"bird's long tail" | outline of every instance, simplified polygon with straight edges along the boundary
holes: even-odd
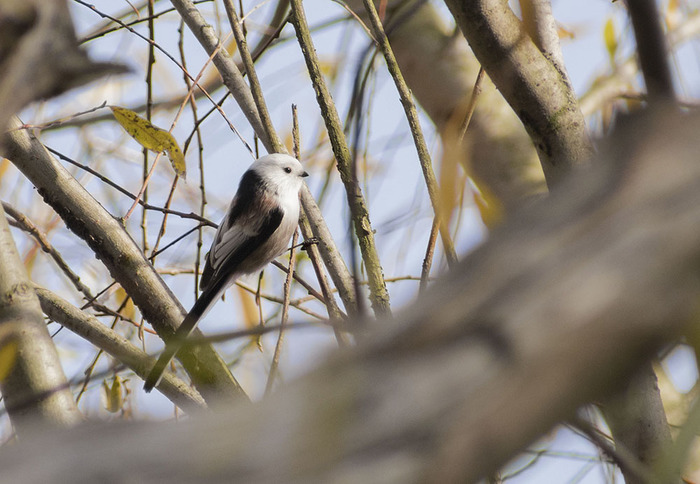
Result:
[[[174,336],[166,343],[166,347],[145,379],[144,390],[149,393],[159,382],[166,368],[171,361],[184,344],[186,339],[217,297],[220,291],[214,288],[211,288],[201,294],[181,324],[176,330]]]

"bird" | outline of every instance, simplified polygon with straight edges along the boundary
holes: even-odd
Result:
[[[289,241],[298,225],[300,212],[299,198],[304,179],[308,174],[297,159],[289,155],[276,153],[263,156],[254,161],[241,178],[237,191],[226,213],[217,230],[205,262],[200,281],[201,293],[191,309],[179,326],[145,379],[144,390],[148,393],[157,385],[167,366],[182,346],[187,337],[201,319],[228,287],[234,283],[240,276],[257,272],[287,249]]]

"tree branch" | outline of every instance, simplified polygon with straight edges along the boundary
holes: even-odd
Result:
[[[390,313],[389,296],[374,239],[374,234],[369,217],[369,213],[362,193],[353,173],[351,156],[340,120],[320,69],[315,49],[308,28],[301,0],[291,0],[292,19],[300,46],[312,81],[318,102],[330,140],[340,176],[345,188],[348,204],[363,260],[368,277],[372,307],[377,315],[385,315]]]
[[[670,68],[668,61],[668,51],[665,37],[661,23],[661,16],[658,11],[654,0],[625,0],[633,24],[637,48],[637,54],[651,103],[666,103],[675,101],[675,95]]]
[[[665,116],[632,122],[613,137],[617,144],[600,163],[572,175],[547,199],[534,204],[493,232],[487,242],[426,291],[423,298],[391,320],[374,325],[374,332],[356,348],[332,357],[327,364],[256,405],[241,405],[222,414],[198,416],[175,426],[109,426],[109,432],[89,428],[22,442],[0,454],[0,466],[8,483],[21,480],[29,464],[36,482],[90,482],[110,475],[123,476],[123,461],[146,482],[188,482],[200,480],[204,471],[209,481],[286,482],[415,483],[431,478],[439,482],[473,482],[490,474],[559,422],[569,420],[580,406],[612,394],[662,347],[677,340],[689,321],[696,321],[700,248],[700,169],[698,161],[700,117]],[[200,465],[213,456],[221,456],[213,467]]]
[[[39,425],[60,427],[78,424],[82,419],[62,368],[57,351],[45,325],[37,297],[33,290],[26,271],[13,240],[4,210],[0,204],[0,350],[3,354],[3,371],[5,375],[0,381],[0,388],[5,406],[15,431],[22,436],[33,427]]]
[[[449,267],[452,268],[458,261],[455,249],[449,233],[449,215],[445,213],[445,207],[441,207],[438,185],[429,151],[418,118],[418,114],[409,89],[405,82],[381,21],[372,0],[363,0],[365,9],[368,14],[376,42],[384,57],[389,71],[397,88],[406,117],[408,121],[433,210],[440,223],[438,227]]]
[[[587,161],[593,152],[587,135],[585,121],[578,106],[575,95],[564,73],[559,71],[556,65],[548,60],[536,46],[508,5],[500,0],[445,0],[449,8],[479,61],[505,98],[519,117],[529,134],[538,152],[548,185],[552,187],[573,167]]]
[[[40,287],[34,286],[42,308],[47,316],[112,356],[142,378],[146,377],[156,360],[135,346],[127,339],[104,325],[96,318],[80,310],[50,291]],[[190,412],[205,409],[206,405],[201,396],[187,384],[170,372],[165,372],[161,381],[156,388],[175,404],[185,410]]]

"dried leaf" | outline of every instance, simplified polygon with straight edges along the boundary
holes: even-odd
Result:
[[[166,133],[170,136],[172,142],[170,146],[165,151],[171,161],[171,165],[179,177],[186,178],[186,167],[185,158],[176,141],[170,133]]]
[[[115,118],[128,134],[142,146],[155,152],[166,152],[171,162],[172,167],[178,175],[184,178],[186,173],[186,166],[184,156],[172,134],[162,129],[155,126],[146,119],[140,116],[132,110],[116,106],[109,106]]]
[[[258,309],[254,301],[249,292],[240,287],[236,286],[243,313],[244,324],[247,329],[253,329],[258,327],[259,323],[259,314]],[[260,351],[262,351],[261,335],[252,336],[252,339]]]
[[[133,321],[136,320],[136,309],[132,299],[128,298],[126,291],[120,285],[115,293],[115,297],[120,306],[125,300],[126,302],[119,312],[125,318]]]
[[[618,46],[617,36],[616,34],[614,22],[611,16],[606,22],[604,28],[604,33],[603,31],[605,45],[612,63],[615,64],[615,58]]]
[[[576,36],[575,32],[564,27],[560,25],[557,25],[557,29],[558,37],[561,39],[565,39],[572,40],[576,38]]]
[[[111,386],[104,379],[103,383],[103,388],[105,399],[105,409],[111,413],[117,413],[121,411],[124,403],[122,387],[122,381],[119,376],[115,376]]]
[[[498,198],[492,195],[486,186],[478,186],[474,183],[473,197],[476,205],[479,210],[482,220],[487,228],[491,230],[501,223],[504,217],[503,213],[504,211],[501,203]]]

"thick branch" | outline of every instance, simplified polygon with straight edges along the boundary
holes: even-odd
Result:
[[[68,426],[77,424],[82,420],[60,362],[58,354],[44,322],[39,304],[11,235],[4,211],[0,205],[0,351],[3,355],[2,371],[7,374],[0,380],[3,401],[16,432],[21,435],[35,425],[53,426]]]
[[[36,286],[34,288],[40,301],[42,310],[52,319],[62,325],[112,356],[139,376],[144,379],[156,361],[154,357],[148,355],[134,345],[127,339],[101,323],[100,321],[80,310],[50,291]],[[183,381],[169,372],[165,372],[161,381],[157,387],[163,394],[175,404],[187,411],[194,411],[203,409],[207,406],[201,396]]]
[[[672,441],[670,432],[657,383],[657,377],[650,362],[641,368],[622,389],[620,393],[605,401],[601,407],[615,442],[615,447],[624,451],[635,457],[639,463],[650,469],[659,468],[659,464],[670,448]],[[627,484],[647,484],[649,480],[630,469],[620,467]]]
[[[480,63],[521,120],[538,151],[548,185],[553,187],[572,167],[584,162],[591,156],[592,148],[586,132],[586,125],[577,103],[574,93],[563,72],[559,71],[554,63],[550,62],[536,46],[506,2],[499,0],[445,0]]]
[[[554,65],[561,73],[565,73],[565,65],[559,39],[559,35],[557,23],[553,15],[551,0],[521,0],[520,3],[523,19],[523,24],[537,46],[547,59],[551,61]]]
[[[611,395],[661,348],[677,338],[688,321],[696,320],[700,250],[700,166],[697,162],[699,119],[665,117],[631,125],[616,141],[635,135],[637,143],[622,141],[602,162],[573,176],[546,200],[530,207],[494,232],[488,242],[432,287],[419,302],[396,316],[397,323],[380,324],[370,339],[260,403],[167,426],[111,426],[109,432],[87,429],[20,444],[0,454],[0,462],[6,482],[26,481],[24,464],[31,465],[35,482],[89,482],[112,474],[123,477],[123,461],[145,482],[192,482],[205,477],[211,482],[332,482],[341,480],[348,483],[474,482],[492,472],[553,426],[573,416],[578,406]]]
[[[653,103],[666,103],[675,99],[675,95],[669,62],[669,55],[665,37],[661,23],[661,16],[654,0],[627,0],[626,2],[634,29],[637,46],[637,53],[641,70],[643,74],[649,97],[649,101]]]

